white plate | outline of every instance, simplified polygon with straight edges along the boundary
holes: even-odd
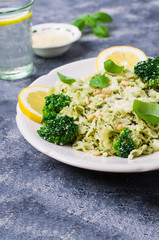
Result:
[[[130,160],[117,157],[106,157],[100,156],[96,157],[86,153],[74,150],[70,147],[66,146],[59,146],[48,142],[42,139],[37,133],[37,129],[40,129],[40,124],[34,122],[28,118],[22,113],[17,103],[17,114],[16,119],[18,127],[20,131],[26,140],[33,146],[41,152],[55,159],[67,164],[78,167],[86,169],[95,170],[105,172],[141,172],[146,171],[155,170],[159,169],[159,152],[156,152],[150,155],[146,156],[142,156],[130,161]],[[45,75],[39,78],[30,85],[38,85],[51,87],[55,85],[56,80],[58,80],[57,71],[65,75],[75,78],[81,77],[85,77],[96,72],[96,67],[95,63],[96,58],[92,58],[71,63],[55,69],[51,71],[48,75]]]

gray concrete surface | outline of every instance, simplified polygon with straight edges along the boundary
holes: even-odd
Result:
[[[146,0],[121,0],[117,1],[113,0],[101,0],[95,1],[85,0],[59,0],[49,1],[39,0],[35,2],[33,9],[33,24],[48,22],[69,22],[84,13],[92,13],[96,11],[105,11],[113,16],[114,22],[108,25],[110,33],[110,37],[106,39],[100,39],[95,37],[91,34],[84,34],[80,41],[72,45],[69,51],[61,57],[53,59],[43,59],[34,55],[34,63],[35,69],[31,76],[22,80],[14,81],[6,81],[0,80],[0,201],[0,240],[87,240],[85,239],[93,240],[159,240],[159,171],[136,174],[117,174],[89,171],[76,168],[63,164],[46,156],[35,149],[24,139],[17,128],[15,120],[17,99],[18,95],[22,88],[27,86],[40,76],[46,74],[54,68],[73,61],[97,56],[100,51],[108,47],[118,45],[129,45],[140,48],[149,56],[155,56],[159,55],[159,0],[154,0],[150,1]]]

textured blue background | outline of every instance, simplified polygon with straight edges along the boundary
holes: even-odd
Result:
[[[110,38],[104,39],[95,38],[92,34],[84,34],[79,42],[74,44],[66,54],[58,58],[52,59],[43,59],[34,55],[34,62],[35,68],[33,73],[30,77],[17,81],[0,81],[0,178],[0,240],[30,240],[34,239],[39,240],[83,240],[87,239],[92,240],[125,240],[129,239],[142,240],[159,240],[159,171],[146,173],[134,174],[120,174],[102,173],[84,170],[72,167],[61,163],[46,156],[39,152],[26,142],[18,130],[15,123],[17,96],[21,89],[27,86],[40,76],[46,74],[54,68],[73,61],[97,56],[100,51],[108,47],[116,45],[129,45],[140,48],[149,56],[155,56],[159,55],[158,51],[159,45],[159,0],[154,0],[150,1],[146,0],[100,0],[96,1],[84,0],[56,0],[52,1],[46,0],[37,0],[34,5],[33,10],[33,24],[48,22],[69,22],[84,13],[92,13],[96,11],[105,11],[113,16],[114,22],[108,25],[110,33]]]

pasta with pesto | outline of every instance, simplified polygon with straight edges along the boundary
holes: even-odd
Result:
[[[145,83],[144,83],[129,69],[125,69],[122,73],[116,74],[100,73],[109,78],[109,83],[107,87],[103,88],[91,87],[89,84],[90,80],[93,76],[78,79],[71,85],[58,81],[55,91],[55,94],[63,93],[71,97],[71,102],[69,106],[64,107],[60,114],[67,115],[74,118],[79,127],[79,134],[76,140],[72,146],[74,150],[88,152],[96,156],[102,155],[106,157],[115,155],[113,145],[114,137],[119,136],[121,130],[125,127],[127,127],[131,130],[138,147],[130,152],[128,158],[131,159],[138,156],[152,153],[159,150],[159,125],[153,125],[139,118],[133,110],[133,101],[136,99],[147,102],[159,103],[159,92],[152,89],[148,89]]]

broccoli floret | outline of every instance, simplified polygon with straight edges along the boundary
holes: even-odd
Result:
[[[114,140],[113,148],[117,156],[124,158],[127,158],[131,151],[136,148],[136,145],[134,139],[133,141],[131,134],[132,136],[132,131],[128,128],[124,128],[121,132],[119,136],[119,138]]]
[[[76,139],[78,134],[78,125],[74,123],[74,121],[73,117],[70,117],[66,115],[62,116],[63,115],[59,116],[55,117],[57,118],[48,119],[42,127],[37,131],[40,136],[41,137],[50,142],[60,145],[64,145],[69,143],[73,143]]]
[[[68,95],[64,95],[63,93],[59,94],[53,94],[45,97],[46,101],[45,99],[45,105],[43,109],[43,116],[44,116],[49,113],[52,112],[59,113],[64,107],[69,106],[71,99]]]
[[[141,78],[143,82],[149,84],[147,85],[157,90],[159,90],[159,57],[154,57],[156,58],[149,58],[145,61],[138,62],[136,66],[134,68],[134,72],[137,76]]]
[[[43,110],[43,114],[42,127],[37,131],[40,136],[41,137],[50,142],[60,145],[64,145],[69,143],[73,143],[76,139],[78,134],[78,125],[74,123],[74,119],[73,118],[66,115],[62,116],[63,115],[59,115],[59,113],[64,107],[69,106],[71,99],[70,97],[61,93],[56,95],[54,94],[47,96]]]
[[[43,114],[42,124],[44,127],[45,123],[46,125],[48,121],[53,119],[56,118],[57,114],[58,113],[53,112],[50,112],[46,113],[44,116]]]

